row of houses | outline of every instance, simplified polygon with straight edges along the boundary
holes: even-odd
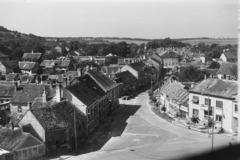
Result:
[[[237,132],[238,124],[238,86],[237,81],[231,80],[220,79],[212,78],[207,78],[200,82],[196,83],[188,84],[179,82],[175,76],[171,76],[170,78],[166,80],[164,84],[161,86],[159,94],[158,99],[161,103],[161,107],[166,107],[166,112],[184,119],[189,119],[194,116],[198,117],[202,126],[207,125],[209,118],[213,119],[215,122],[215,129],[220,130],[227,132]]]

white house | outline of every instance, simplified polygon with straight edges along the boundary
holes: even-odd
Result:
[[[238,108],[237,101],[238,85],[236,81],[225,80],[219,79],[205,79],[199,83],[189,90],[189,117],[192,117],[194,115],[198,116],[201,122],[207,124],[208,118],[212,118],[216,123],[215,129],[222,129],[226,132],[230,132],[232,131],[237,132],[238,122]],[[213,107],[213,111],[209,111],[209,106]]]

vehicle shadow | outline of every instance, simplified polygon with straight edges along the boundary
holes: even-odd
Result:
[[[139,105],[119,105],[121,106],[111,113],[109,115],[105,120],[104,122],[100,123],[98,127],[90,134],[88,138],[84,143],[79,146],[79,153],[82,154],[86,154],[88,153],[97,151],[101,149],[111,138],[121,136],[125,129],[127,125],[127,121],[130,117],[136,113],[141,106]]]

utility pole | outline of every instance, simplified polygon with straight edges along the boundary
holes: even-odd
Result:
[[[75,150],[77,153],[77,139],[76,126],[76,115],[75,111],[76,113],[75,108],[73,105],[74,115],[74,128],[75,142]]]
[[[214,107],[212,107],[212,117],[213,115],[212,122],[212,152],[213,152],[214,138]]]

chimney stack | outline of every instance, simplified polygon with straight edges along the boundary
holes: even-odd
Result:
[[[77,68],[78,77],[81,77],[81,68]]]
[[[29,102],[27,103],[28,107],[29,111],[30,110],[32,106],[32,104],[33,103]]]
[[[42,102],[45,103],[46,103],[46,96],[45,85],[44,88],[42,98]]]
[[[56,85],[56,102],[60,102],[61,100],[61,86],[58,82]]]

